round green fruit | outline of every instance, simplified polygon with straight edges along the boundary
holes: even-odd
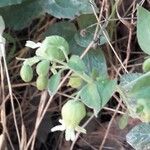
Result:
[[[43,90],[47,88],[48,81],[48,77],[47,76],[39,75],[36,81],[36,86],[38,89],[39,90]]]
[[[74,128],[79,125],[80,121],[86,116],[86,111],[85,106],[82,102],[73,100],[68,100],[64,105],[62,108],[61,112],[62,118],[66,126],[70,128]]]
[[[48,60],[42,60],[42,61],[38,63],[36,67],[36,71],[38,75],[44,75],[42,76],[46,75],[45,76],[47,75],[49,71],[49,67],[50,63]]]
[[[78,76],[76,74],[72,74],[70,77],[68,84],[70,86],[73,88],[80,88],[83,82],[83,79],[82,79]]]
[[[32,66],[27,65],[23,65],[21,68],[20,73],[20,75],[23,81],[28,82],[30,82],[32,80],[33,76],[33,71],[31,67]]]
[[[149,58],[145,60],[143,64],[143,71],[146,72],[150,71],[150,58]]]
[[[51,61],[53,61],[55,59],[61,61],[65,60],[65,57],[64,52],[67,56],[69,53],[69,47],[68,43],[63,37],[55,35],[47,37],[46,37],[44,41],[43,41],[41,46],[38,50],[37,48],[36,54],[42,57],[43,58],[47,59]]]

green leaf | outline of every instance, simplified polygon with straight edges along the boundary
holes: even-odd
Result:
[[[150,39],[150,27],[149,29],[150,21],[150,12],[142,7],[140,6],[138,6],[137,13],[137,34],[138,42],[142,50],[146,53],[150,55],[150,45],[149,47]]]
[[[94,32],[91,32],[85,31],[83,35],[81,35],[81,32],[77,32],[74,36],[75,42],[80,46],[86,48],[90,43],[93,39],[94,35]]]
[[[127,113],[125,114],[119,118],[118,124],[120,129],[124,129],[127,125],[128,123],[129,115]]]
[[[141,73],[129,73],[127,74],[123,74],[120,79],[120,84],[122,87],[125,86],[134,80],[135,80],[141,76],[143,74]]]
[[[98,91],[97,86],[95,83],[90,83],[92,84],[88,84],[83,87],[80,92],[81,101],[90,108],[94,109],[94,113],[96,117],[97,115],[100,110],[102,105],[101,98]]]
[[[29,25],[32,21],[32,19],[36,18],[44,14],[45,7],[43,5],[49,1],[47,0],[43,3],[43,1],[41,0],[26,0],[26,1],[18,5],[16,5],[5,7],[1,9],[0,8],[0,13],[3,17],[6,23],[6,26],[14,29],[17,30],[21,29]]]
[[[145,74],[144,74],[141,76],[136,80],[134,80],[133,84],[132,82],[129,84],[133,85],[131,90],[129,92],[129,96],[132,97],[136,98],[140,99],[138,98],[150,99],[150,72],[149,72]]]
[[[61,21],[63,22],[59,22],[52,25],[53,26],[48,27],[47,31],[45,31],[45,36],[44,34],[45,38],[47,36],[54,35],[58,35],[64,38],[69,42],[74,36],[74,35],[76,32],[76,28],[74,24],[66,21]]]
[[[80,31],[75,34],[74,38],[77,44],[81,46],[81,47],[85,47],[86,48],[90,43],[93,40],[95,32],[97,25],[97,21],[94,15],[92,14],[85,14],[87,15],[82,15],[79,17],[77,19],[80,30]],[[100,37],[95,41],[98,45],[102,45],[106,43],[107,43],[107,41],[101,30],[99,29],[97,36],[98,37]],[[106,29],[105,32],[106,33],[107,33]]]
[[[121,85],[121,96],[123,100],[126,104],[129,112],[130,114],[133,118],[137,118],[141,119],[141,120],[146,122],[149,118],[147,111],[149,104],[150,104],[148,100],[150,99],[150,72],[143,74],[131,74],[131,76],[125,75],[129,78],[126,78],[126,82],[123,81]],[[142,101],[145,105],[146,103],[146,108],[143,107],[144,109],[144,111],[140,112],[140,111],[142,107],[139,107],[140,106],[139,101]]]
[[[101,78],[105,78],[104,79],[108,77],[107,71],[107,67],[105,57],[101,49],[99,48],[95,49],[97,50],[92,49],[89,51],[83,59],[84,63],[85,62],[87,70],[86,70],[88,74],[91,74],[93,70],[96,70],[100,77],[101,75]]]
[[[61,78],[61,74],[59,73],[52,75],[49,80],[48,83],[48,91],[50,95],[52,95],[56,94],[58,86],[60,82]]]
[[[142,123],[136,126],[128,133],[126,137],[127,141],[131,146],[137,150],[148,150],[150,147],[150,124],[148,123]]]
[[[68,65],[73,71],[78,72],[84,72],[86,67],[82,59],[80,59],[80,57],[76,55],[72,55],[68,63]]]
[[[98,113],[103,107],[104,107],[111,97],[114,92],[115,92],[116,88],[116,80],[112,80],[106,79],[108,80],[102,80],[96,81],[92,83],[87,84],[81,89],[79,93],[80,93],[80,96],[83,103],[89,107],[93,109],[94,109],[94,113],[96,117]]]
[[[88,47],[88,46],[93,39],[94,35],[94,31],[90,31],[86,30],[85,31],[81,31],[76,33],[74,37],[76,43],[80,46],[85,48]],[[100,34],[99,37],[95,43],[96,44],[100,46],[106,43],[107,43],[107,41],[104,35]]]
[[[115,80],[106,79],[104,80],[99,80],[96,82],[99,93],[101,96],[102,103],[102,107],[104,107],[111,97],[116,90],[117,81]]]
[[[90,28],[96,26],[97,21],[95,15],[93,14],[83,14],[85,15],[80,15],[77,19],[78,24],[80,29],[84,29],[88,27],[88,28],[91,27],[89,28],[93,30],[93,28]]]
[[[50,14],[58,18],[69,18],[71,19],[82,14],[89,14],[93,13],[92,7],[91,6],[89,2],[89,0],[74,0],[76,1],[72,0],[67,1],[65,0],[52,0],[50,1],[49,10],[48,10]],[[97,8],[95,4],[94,3],[93,1],[93,6],[94,4],[96,11],[97,9]]]
[[[23,0],[1,0],[0,3],[0,9],[2,7],[14,5],[22,3]]]
[[[0,9],[0,15],[2,15],[6,23],[7,27],[10,27],[15,29],[16,30],[22,29],[30,24],[32,20],[45,14],[46,13],[47,13],[54,16],[58,18],[73,18],[82,14],[93,13],[91,6],[88,0],[81,0],[83,1],[77,0],[76,1],[72,0],[68,1],[64,0],[45,0],[43,3],[43,0],[27,0],[21,3],[21,4],[4,7],[5,8]]]

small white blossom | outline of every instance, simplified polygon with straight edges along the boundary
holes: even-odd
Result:
[[[68,140],[74,141],[76,136],[75,135],[75,131],[84,133],[85,135],[86,131],[84,128],[83,128],[79,126],[77,126],[74,128],[69,127],[65,125],[65,122],[61,119],[58,121],[62,124],[60,125],[58,125],[52,128],[51,130],[52,132],[59,131],[64,131],[65,129],[65,137],[66,141],[70,141]]]
[[[26,42],[25,46],[28,47],[32,48],[33,49],[41,47],[42,43],[38,42],[39,43],[36,43],[32,41],[26,41]]]

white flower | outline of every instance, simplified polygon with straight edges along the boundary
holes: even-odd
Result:
[[[32,41],[26,41],[26,42],[25,46],[28,47],[32,48],[33,49],[41,47],[42,44],[40,42],[36,43]]]
[[[52,132],[59,131],[64,131],[65,129],[65,137],[66,141],[70,141],[68,140],[74,141],[76,136],[75,135],[75,131],[84,133],[85,134],[86,134],[86,130],[83,128],[79,126],[77,126],[74,128],[69,127],[65,125],[65,122],[61,119],[58,121],[62,124],[60,125],[58,125],[52,128],[51,130]]]

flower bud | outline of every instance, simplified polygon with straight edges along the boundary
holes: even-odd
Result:
[[[33,76],[33,71],[31,67],[32,66],[26,65],[25,64],[21,67],[20,74],[20,75],[23,81],[28,82],[30,82],[32,80]]]
[[[44,75],[42,76],[46,75],[45,76],[47,75],[49,70],[49,66],[50,62],[47,60],[42,60],[41,63],[40,61],[36,67],[36,71],[38,75]]]
[[[86,111],[85,106],[82,102],[73,100],[71,100],[67,101],[62,108],[61,114],[62,116],[62,118],[64,122],[67,127],[67,128],[71,128],[73,129],[77,127],[82,119],[86,116]]]
[[[48,77],[46,76],[41,75],[39,76],[38,77],[36,81],[36,85],[38,89],[39,90],[43,90],[47,88],[48,81]]]
[[[82,84],[83,80],[84,79],[82,79],[78,76],[76,74],[72,74],[70,77],[68,84],[68,86],[71,86],[73,88],[80,88]]]
[[[55,59],[62,61],[66,59],[65,58],[64,52],[67,56],[69,53],[69,47],[68,43],[63,37],[55,35],[47,37],[46,37],[44,41],[43,41],[41,46],[40,47],[36,52],[36,54],[41,56],[41,57],[49,60],[52,61]]]
[[[150,58],[149,58],[145,60],[143,64],[143,71],[146,72],[150,71]]]

